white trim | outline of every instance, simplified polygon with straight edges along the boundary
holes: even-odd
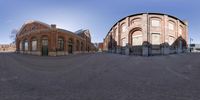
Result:
[[[136,35],[132,36],[132,38],[139,37],[143,36],[141,35]]]

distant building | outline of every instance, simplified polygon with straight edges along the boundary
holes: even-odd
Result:
[[[15,52],[16,51],[16,47],[15,44],[0,44],[0,52]]]
[[[98,51],[101,52],[103,51],[103,43],[98,43]]]
[[[190,44],[190,48],[191,52],[200,52],[200,44]]]
[[[141,55],[146,56],[151,55],[155,55],[175,53],[179,53],[184,52],[187,50],[188,44],[188,23],[179,19],[176,17],[167,14],[155,13],[141,13],[137,14],[134,14],[123,18],[117,22],[113,25],[104,39],[103,48],[104,51],[107,51],[115,53],[119,53],[129,55]]]
[[[37,55],[49,56],[66,55],[70,54],[83,53],[90,52],[94,51],[94,47],[92,43],[91,42],[91,38],[89,30],[80,30],[76,32],[73,32],[66,30],[58,28],[55,27],[57,26],[53,24],[51,25],[46,24],[42,22],[36,21],[28,21],[22,26],[17,35],[16,40],[16,51],[19,53]]]

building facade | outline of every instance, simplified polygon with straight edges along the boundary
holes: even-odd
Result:
[[[161,54],[180,53],[186,51],[187,47],[188,39],[188,23],[170,15],[158,13],[139,13],[141,14],[136,14],[125,17],[120,20],[115,24],[112,27],[104,39],[103,48],[104,52],[105,51],[130,55],[141,55],[145,56]]]
[[[15,52],[16,51],[16,47],[15,44],[0,44],[0,52]]]
[[[28,21],[22,26],[18,33],[16,37],[16,52],[25,54],[40,55],[47,56],[51,56],[64,55],[81,53],[92,52],[94,49],[94,47],[92,43],[91,42],[91,38],[89,30],[80,30],[76,32],[70,32],[70,31],[58,28],[55,27],[57,26],[53,24],[51,25],[46,24],[42,22],[36,21]]]

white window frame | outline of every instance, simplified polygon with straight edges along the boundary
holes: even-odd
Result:
[[[143,35],[134,35],[136,36],[132,36],[132,46],[142,45],[143,41],[143,40],[142,36]],[[140,41],[134,42],[134,37],[136,39],[137,38],[141,38],[142,40]]]
[[[32,51],[36,51],[37,49],[37,40],[32,40]]]
[[[174,30],[174,25],[175,27],[174,23],[169,22],[168,25],[169,30]]]
[[[151,26],[156,27],[160,27],[160,23],[161,25],[160,20],[152,19],[151,22]]]
[[[28,51],[28,45],[29,47],[28,41],[25,41],[24,46],[24,50],[27,51]]]
[[[124,24],[122,24],[122,28],[120,29],[122,29],[122,33],[126,32],[127,30],[127,26]]]

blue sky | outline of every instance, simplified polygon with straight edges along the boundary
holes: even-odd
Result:
[[[91,33],[92,38],[92,42],[102,42],[107,33],[112,26],[115,23],[122,18],[131,14],[139,13],[144,12],[155,12],[166,13],[177,17],[183,20],[187,20],[189,23],[189,34],[193,39],[192,43],[200,43],[200,20],[199,22],[200,14],[199,10],[200,8],[200,0],[0,0],[0,44],[11,43],[12,40],[9,38],[10,32],[11,34],[12,29],[18,29],[22,26],[25,21],[30,20],[38,20],[44,22],[48,24],[56,24],[57,27],[72,31],[72,32],[76,31],[80,29],[89,29]]]

